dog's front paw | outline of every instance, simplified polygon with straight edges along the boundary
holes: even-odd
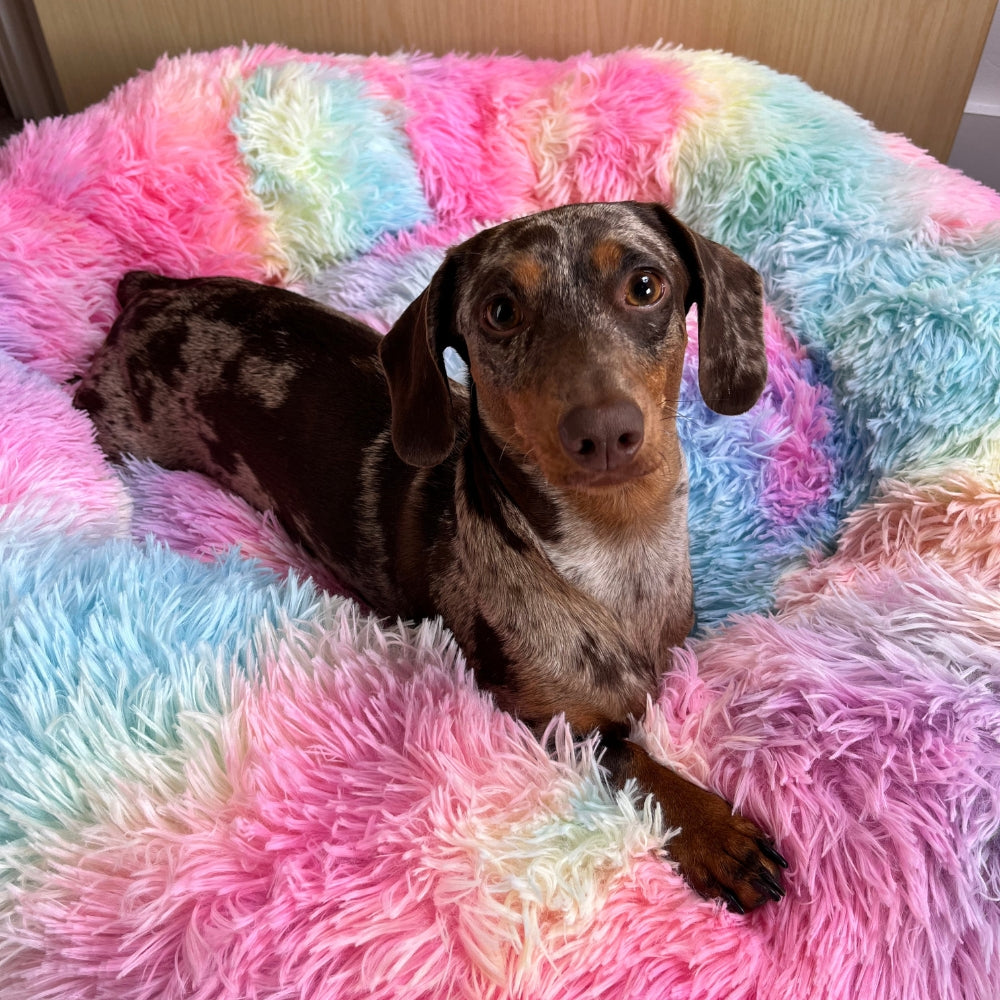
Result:
[[[703,789],[653,759],[635,742],[623,737],[621,724],[602,729],[603,763],[616,787],[622,787],[630,780],[635,780],[639,788],[653,795],[661,808],[665,827],[680,831],[669,841],[668,852],[689,884],[704,897],[721,899],[731,911],[744,913],[768,901],[779,901],[784,895],[781,872],[789,866],[764,832],[751,821],[735,813],[726,801],[714,793]]]
[[[780,900],[785,894],[782,884],[782,871],[788,864],[756,824],[734,812],[726,801],[713,793],[692,786],[685,791],[684,815],[679,817],[680,832],[668,843],[668,852],[689,884],[704,897],[721,899],[730,910],[743,914],[766,902]]]

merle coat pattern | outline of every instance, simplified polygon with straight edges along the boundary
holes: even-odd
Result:
[[[661,805],[667,826],[681,828],[668,848],[690,885],[740,912],[781,896],[781,857],[754,823],[734,813],[727,803],[652,760],[629,736],[631,719],[641,717],[671,654],[693,625],[687,531],[687,478],[675,426],[689,306],[699,306],[699,385],[707,404],[722,414],[742,413],[760,396],[766,374],[759,275],[732,253],[687,229],[659,205],[624,203],[566,206],[496,226],[452,249],[429,285],[386,336],[292,292],[232,278],[172,279],[133,271],[118,286],[122,312],[77,390],[74,401],[93,416],[100,444],[110,456],[136,455],[170,468],[199,470],[278,518],[378,615],[414,619],[440,615],[456,637],[484,690],[539,733],[560,712],[579,735],[599,730],[605,766],[617,787],[632,778]],[[441,352],[451,345],[470,366],[469,390],[447,379]]]

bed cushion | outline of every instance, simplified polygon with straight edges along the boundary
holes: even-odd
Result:
[[[793,78],[724,54],[664,48],[551,61],[492,56],[335,56],[247,46],[165,60],[80,114],[25,127],[0,153],[0,996],[141,998],[354,997],[988,998],[1000,967],[1000,485],[1000,198]],[[697,395],[694,316],[679,426],[692,480],[690,523],[698,625],[636,733],[656,756],[726,796],[773,834],[790,863],[785,901],[740,917],[694,895],[659,854],[670,835],[641,796],[608,790],[590,742],[575,744],[557,719],[552,756],[477,689],[440,623],[377,625],[273,521],[199,476],[138,461],[108,465],[69,392],[115,317],[114,285],[127,270],[234,275],[295,287],[384,330],[427,282],[449,246],[488,224],[570,201],[635,199],[664,201],[689,224],[740,253],[764,275],[769,382],[761,401],[743,417],[716,417]]]

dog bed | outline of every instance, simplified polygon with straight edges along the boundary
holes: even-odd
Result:
[[[775,998],[984,998],[996,995],[1000,947],[1000,198],[796,80],[724,54],[662,48],[556,62],[503,57],[332,57],[257,46],[166,59],[81,114],[29,126],[0,152],[0,986],[2,998]],[[692,481],[690,520],[698,625],[637,730],[653,754],[730,799],[773,834],[789,865],[786,900],[740,917],[694,895],[659,853],[670,836],[642,797],[608,790],[589,742],[575,744],[557,720],[553,756],[478,690],[440,624],[375,624],[274,523],[197,475],[132,461],[116,469],[96,449],[87,417],[70,406],[72,384],[114,320],[116,280],[135,267],[176,275],[229,274],[295,287],[385,330],[430,278],[448,246],[488,224],[569,201],[660,199],[692,226],[743,255],[764,275],[769,382],[762,400],[743,417],[716,417],[701,402],[690,354],[680,427]]]

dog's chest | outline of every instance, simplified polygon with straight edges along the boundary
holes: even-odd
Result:
[[[547,553],[555,568],[565,580],[610,610],[623,630],[639,648],[654,653],[658,650],[664,628],[690,614],[691,584],[686,519],[681,512],[646,531],[623,539],[607,540],[581,520],[570,524],[562,542],[547,547]]]

